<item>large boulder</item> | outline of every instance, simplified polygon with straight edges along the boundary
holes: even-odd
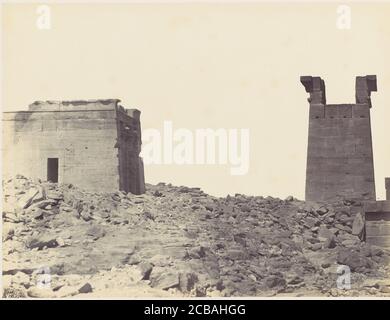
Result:
[[[22,195],[17,201],[17,206],[21,209],[25,209],[29,207],[32,203],[35,196],[38,194],[39,190],[36,188],[30,188],[27,192]]]
[[[165,290],[169,290],[167,289],[178,287],[179,285],[179,277],[178,273],[169,271],[167,272],[162,272],[155,276],[153,274],[153,278],[151,280],[151,287],[160,289]]]
[[[286,283],[286,281],[283,277],[282,275],[271,275],[264,279],[266,287],[273,289],[271,288],[281,287],[285,287]]]
[[[44,235],[45,236],[41,236],[33,237],[29,238],[26,242],[26,247],[30,249],[38,248],[38,250],[41,250],[46,247],[47,248],[53,248],[58,246],[58,243],[55,237],[48,236]]]
[[[105,236],[106,232],[105,232],[104,228],[101,227],[97,225],[93,225],[88,229],[86,233],[87,235],[92,237],[95,241],[96,240]]]
[[[363,273],[369,271],[373,266],[373,262],[368,258],[367,257],[356,250],[352,249],[343,249],[339,251],[337,258],[337,262],[342,265],[346,265],[349,266],[352,272],[361,272]]]
[[[362,240],[364,240],[365,234],[365,223],[363,214],[359,212],[360,213],[357,213],[354,219],[352,227],[352,234],[357,236]]]

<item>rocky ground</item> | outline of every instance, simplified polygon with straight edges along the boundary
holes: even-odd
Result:
[[[289,197],[285,200],[241,195],[219,198],[208,195],[197,188],[180,187],[164,184],[148,185],[146,194],[138,196],[121,192],[111,193],[89,193],[70,185],[59,185],[47,182],[35,181],[19,176],[3,183],[3,297],[63,298],[68,297],[167,297],[298,296],[390,296],[390,252],[364,243],[364,217],[361,213],[361,203],[345,199],[332,203],[308,203]],[[339,265],[347,265],[351,271],[351,290],[337,289],[337,280],[343,271]]]

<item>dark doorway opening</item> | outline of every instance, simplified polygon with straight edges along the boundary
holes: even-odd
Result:
[[[58,182],[58,158],[48,158],[47,161],[47,180],[51,182],[56,183]]]

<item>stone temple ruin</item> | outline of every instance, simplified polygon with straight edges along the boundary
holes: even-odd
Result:
[[[375,187],[370,116],[371,101],[370,96],[372,91],[377,91],[376,76],[356,77],[356,104],[326,104],[325,83],[320,77],[302,76],[301,82],[310,96],[308,100],[310,105],[309,118],[309,130],[306,179],[306,200],[319,201],[334,199],[339,196],[353,198],[372,200],[376,200]]]
[[[140,111],[135,109],[127,109],[120,105],[117,99],[103,100],[73,101],[38,101],[31,104],[28,111],[8,112],[3,113],[3,164],[4,176],[12,177],[19,174],[29,177],[56,182],[74,184],[84,189],[94,191],[112,191],[121,190],[135,194],[145,193],[144,170],[142,160],[139,155],[141,150],[141,136]],[[371,103],[370,93],[377,90],[376,75],[356,77],[356,104],[326,104],[325,82],[320,77],[302,76],[301,81],[310,96],[308,100],[310,105],[306,185],[306,193],[305,197],[307,201],[330,201],[342,198],[359,200],[364,205],[351,207],[354,215],[360,212],[365,212],[365,238],[370,243],[390,248],[390,179],[386,178],[387,200],[376,201],[370,115]]]
[[[386,178],[385,182],[386,190],[386,201],[376,201],[370,114],[371,104],[371,91],[377,91],[376,75],[369,75],[356,77],[356,104],[326,104],[325,83],[320,77],[302,76],[301,82],[310,96],[308,100],[310,105],[306,184],[305,197],[307,201],[325,201],[343,198],[363,200],[362,208],[356,205],[354,214],[362,210],[365,214],[365,240],[372,244],[390,248],[390,178]]]
[[[390,178],[385,178],[386,194],[386,200],[382,201],[367,201],[364,203],[365,221],[366,239],[368,243],[379,246],[385,247],[390,249]]]
[[[145,190],[143,162],[139,155],[141,150],[141,138],[140,111],[136,109],[127,109],[120,105],[118,99],[107,100],[67,101],[36,101],[30,105],[28,111],[8,112],[3,112],[3,168],[4,176],[13,176],[20,174],[33,178],[63,183],[70,183],[91,191],[110,191],[121,190],[141,195]]]

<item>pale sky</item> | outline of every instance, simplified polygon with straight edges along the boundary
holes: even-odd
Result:
[[[370,74],[377,74],[379,92],[373,92],[371,110],[377,197],[381,199],[385,197],[384,176],[390,177],[390,126],[384,120],[390,120],[390,4],[352,4],[351,30],[340,30],[336,26],[338,4],[147,4],[51,5],[51,30],[39,30],[36,26],[37,4],[4,5],[2,12],[3,47],[2,54],[2,108],[6,111],[25,110],[34,100],[55,100],[119,98],[124,106],[141,109],[141,127],[162,129],[164,120],[172,121],[174,128],[250,129],[250,170],[245,176],[230,176],[229,166],[150,165],[145,167],[146,182],[170,182],[177,185],[197,186],[214,195],[242,193],[252,195],[269,195],[283,198],[290,195],[303,199],[304,195],[309,105],[307,101],[308,96],[299,80],[300,75],[320,75],[326,82],[327,103],[355,103],[355,77]]]

